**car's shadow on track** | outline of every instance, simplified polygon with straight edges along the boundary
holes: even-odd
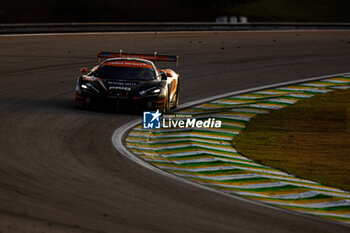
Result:
[[[138,116],[142,116],[142,112],[144,111],[138,109],[134,109],[108,108],[99,107],[81,108],[77,108],[74,105],[69,107],[72,108],[76,111],[86,112],[93,113],[113,114],[131,115]]]
[[[105,108],[101,108],[95,107],[91,108],[77,109],[74,104],[74,101],[70,99],[60,98],[56,98],[52,99],[9,99],[1,101],[0,108],[5,112],[24,112],[30,114],[55,114],[59,115],[66,114],[90,116],[106,115],[107,114],[115,115],[136,116],[142,116],[142,110],[138,109],[127,109]]]

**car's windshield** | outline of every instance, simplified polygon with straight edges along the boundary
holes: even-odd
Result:
[[[106,79],[114,79],[133,80],[153,80],[157,77],[156,76],[154,69],[149,67],[131,67],[119,66],[101,65],[97,70],[92,73],[96,77]]]

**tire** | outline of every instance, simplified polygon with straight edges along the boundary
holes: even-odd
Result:
[[[179,103],[179,85],[177,88],[176,94],[176,98],[175,103],[172,107],[171,109],[176,109],[178,107]]]
[[[169,96],[169,92],[167,87],[167,89],[165,99],[164,106],[162,110],[163,113],[167,113],[170,109]]]
[[[82,105],[77,103],[75,103],[75,108],[81,110],[79,109],[83,109]]]
[[[92,105],[91,106],[91,101],[90,99],[88,100],[83,103],[75,103],[75,108],[77,109],[84,110],[91,109]]]

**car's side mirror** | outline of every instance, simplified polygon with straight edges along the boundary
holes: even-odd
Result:
[[[88,71],[86,67],[82,67],[80,70],[81,73],[87,73],[87,71]]]
[[[167,80],[167,77],[166,73],[162,72],[161,73],[161,80]]]

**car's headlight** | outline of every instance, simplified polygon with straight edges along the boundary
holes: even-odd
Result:
[[[93,91],[97,93],[101,92],[100,91],[90,83],[86,82],[88,83],[85,83],[80,85],[81,89],[88,91]]]
[[[139,92],[140,95],[147,96],[153,96],[160,95],[158,94],[162,91],[158,88],[150,88],[152,89],[143,90]]]

